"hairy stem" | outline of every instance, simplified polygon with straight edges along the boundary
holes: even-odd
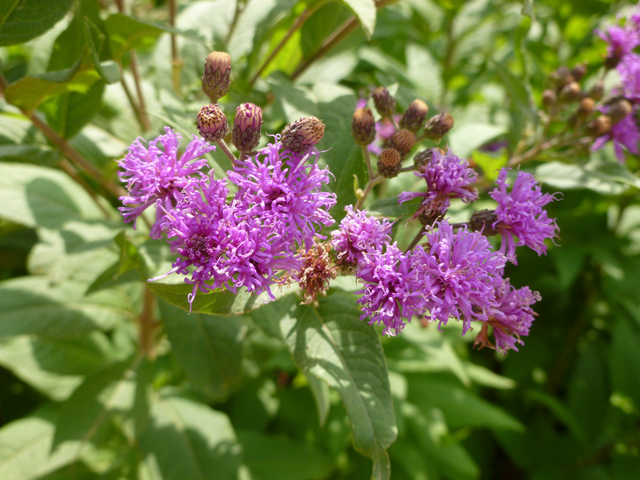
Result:
[[[229,159],[234,167],[238,165],[238,161],[234,155],[228,147],[226,143],[223,139],[222,139],[217,142],[218,145],[225,154]]]
[[[181,69],[184,63],[179,57],[179,52],[176,35],[171,32],[171,43],[172,65],[172,75],[174,92],[178,95],[180,95],[181,86],[180,81],[180,77]],[[169,11],[169,25],[173,28],[175,28],[175,21],[177,14],[177,0],[167,0]]]
[[[158,324],[154,317],[154,312],[156,304],[156,298],[154,294],[146,285],[144,288],[143,303],[143,308],[138,320],[139,342],[139,352],[151,360],[155,359],[155,335]]]
[[[232,21],[227,34],[225,38],[224,43],[225,47],[227,47],[230,40],[238,22],[238,20],[243,10],[243,2],[240,0],[236,0],[236,7]]]
[[[427,225],[426,224],[421,227],[421,228],[412,241],[406,250],[407,252],[411,250],[419,243],[427,229]]]
[[[369,180],[373,179],[374,177],[370,156],[370,154],[367,147],[366,146],[362,146],[363,155],[364,157],[367,169],[368,177]]]
[[[370,178],[365,187],[362,197],[358,199],[358,200],[355,206],[355,210],[361,209],[366,199],[372,190],[374,186],[384,181],[385,177],[379,175],[375,177]]]
[[[147,131],[151,130],[152,126],[146,111],[146,103],[145,101],[141,83],[141,77],[138,65],[137,55],[134,49],[130,53],[130,67],[134,80],[139,103],[139,110],[143,131]]]

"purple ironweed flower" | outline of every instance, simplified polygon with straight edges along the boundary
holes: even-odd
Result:
[[[434,149],[433,156],[427,164],[418,168],[413,174],[424,179],[427,184],[426,192],[404,192],[399,195],[399,204],[420,197],[424,199],[419,210],[415,213],[414,218],[423,215],[427,217],[437,214],[444,214],[450,206],[450,198],[460,198],[463,202],[468,203],[475,201],[478,196],[477,190],[470,185],[477,180],[477,175],[469,165],[466,159],[461,159],[456,156],[448,148],[446,154],[438,149]]]
[[[525,245],[540,254],[546,253],[547,248],[543,241],[547,238],[557,237],[558,229],[554,219],[549,219],[543,207],[552,201],[557,200],[554,195],[543,194],[540,187],[532,174],[518,171],[516,179],[510,192],[508,192],[507,175],[510,169],[502,168],[496,182],[498,186],[489,194],[498,204],[495,213],[497,220],[492,226],[502,237],[500,252],[504,253],[512,263],[517,264],[515,252],[517,246]]]
[[[463,321],[463,334],[468,331],[472,320],[488,320],[492,308],[496,306],[495,291],[502,281],[503,268],[506,262],[504,255],[493,251],[487,239],[481,233],[470,231],[463,227],[454,233],[453,228],[445,221],[434,224],[439,229],[426,234],[428,244],[415,246],[411,253],[411,263],[420,285],[420,296],[424,298],[432,319],[438,321],[440,326],[447,323],[450,316]]]
[[[634,53],[630,53],[624,57],[624,61],[619,64],[616,70],[617,70],[620,77],[621,83],[620,87],[614,89],[614,93],[624,97],[635,104],[640,103],[640,56]]]
[[[329,171],[318,167],[319,152],[314,148],[304,153],[297,154],[283,149],[276,134],[274,144],[270,144],[259,152],[254,159],[249,157],[233,170],[228,172],[229,180],[238,186],[238,191],[235,197],[239,208],[245,208],[244,217],[259,217],[264,225],[273,225],[284,239],[291,242],[296,241],[307,249],[313,244],[313,237],[318,235],[322,227],[335,223],[328,211],[336,202],[336,194],[321,192],[322,185],[329,183]]]
[[[610,132],[602,136],[598,137],[592,146],[592,150],[597,150],[603,147],[609,141],[613,142],[615,154],[619,162],[623,164],[625,159],[624,149],[636,155],[640,153],[638,146],[640,142],[640,131],[635,121],[635,112],[630,114],[622,120],[612,125]]]
[[[187,191],[176,207],[165,209],[162,226],[170,243],[172,252],[178,255],[172,270],[163,275],[149,280],[154,281],[173,273],[188,275],[191,269],[191,277],[184,280],[194,286],[187,300],[192,304],[198,291],[205,293],[223,287],[235,293],[237,287],[245,286],[249,292],[260,293],[267,291],[271,300],[276,299],[268,287],[279,280],[278,272],[299,270],[300,264],[298,256],[291,252],[290,245],[272,225],[264,224],[257,218],[244,216],[247,210],[236,202],[226,205],[228,191],[225,180],[214,180],[207,178],[199,181],[195,187]]]
[[[401,252],[395,243],[387,246],[384,253],[380,250],[365,254],[365,261],[361,262],[355,276],[364,283],[365,288],[358,292],[363,296],[357,301],[363,306],[361,320],[370,317],[369,324],[385,324],[383,333],[390,336],[394,336],[404,328],[405,322],[410,322],[413,315],[419,315],[424,312],[424,299],[421,290],[428,278],[419,281],[415,273],[411,268],[411,261],[409,256]]]
[[[147,149],[140,138],[134,141],[124,159],[120,161],[119,179],[128,186],[129,196],[120,197],[124,206],[119,208],[126,222],[136,222],[139,215],[151,205],[159,201],[167,210],[182,199],[184,190],[189,186],[193,185],[202,169],[207,164],[207,160],[199,157],[216,148],[195,135],[183,154],[178,159],[178,150],[182,136],[165,126],[165,134],[150,142]],[[156,222],[150,234],[151,238],[161,238],[161,233]],[[163,213],[158,208],[157,221]]]
[[[636,23],[633,21],[625,26],[612,26],[605,32],[596,31],[600,38],[606,42],[607,42],[607,51],[609,58],[616,58],[620,59],[634,50],[640,43],[640,36]]]
[[[493,348],[505,354],[509,348],[518,351],[516,344],[525,345],[520,337],[528,335],[532,323],[536,314],[530,306],[542,299],[538,292],[533,292],[527,287],[516,289],[510,284],[509,279],[504,279],[501,285],[496,288],[496,306],[492,310],[488,320],[482,324],[482,329],[474,341],[474,345],[479,345],[479,348],[486,347]],[[492,327],[495,340],[495,347],[488,338],[488,326]]]
[[[383,245],[389,242],[392,225],[387,218],[379,219],[370,215],[365,210],[356,210],[350,205],[345,208],[347,214],[340,223],[340,228],[332,232],[331,244],[336,251],[339,264],[355,265],[364,260],[366,254],[381,250]]]

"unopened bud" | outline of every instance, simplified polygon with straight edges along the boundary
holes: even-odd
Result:
[[[225,137],[229,130],[228,122],[225,115],[219,107],[215,104],[208,104],[201,109],[197,116],[197,127],[200,134],[205,140],[212,142],[217,142]]]
[[[443,156],[445,152],[439,148],[431,148],[418,152],[414,157],[414,166],[418,169],[425,166],[430,163],[436,151],[439,151]]]
[[[389,118],[396,112],[396,101],[391,95],[386,88],[381,86],[377,88],[373,91],[372,95],[376,109],[381,116]]]
[[[605,115],[600,115],[595,119],[587,124],[586,132],[589,136],[594,137],[598,137],[607,134],[611,129],[612,123],[611,118]]]
[[[610,69],[617,67],[621,60],[624,55],[623,47],[621,45],[617,47],[606,57],[604,62],[605,68]]]
[[[424,130],[427,135],[433,137],[441,137],[450,131],[454,124],[454,119],[451,114],[444,112],[431,118],[427,123]]]
[[[403,115],[400,121],[400,128],[409,130],[414,133],[417,133],[425,124],[429,108],[427,104],[419,99],[415,99],[409,106]]]
[[[566,66],[562,66],[558,68],[558,69],[551,73],[549,77],[554,86],[560,89],[569,83],[574,81],[574,79],[570,72]]]
[[[586,73],[587,71],[587,65],[585,63],[574,66],[574,67],[571,71],[571,76],[573,77],[574,81],[579,82]]]
[[[589,97],[583,97],[580,101],[577,113],[579,117],[583,119],[587,118],[594,112],[595,108],[595,103],[593,99]]]
[[[542,97],[542,102],[544,106],[548,108],[549,107],[555,104],[557,100],[557,96],[555,92],[550,89],[548,89],[543,92]]]
[[[397,176],[401,167],[401,155],[396,149],[392,148],[387,148],[381,152],[378,163],[377,164],[378,172],[382,175],[387,178],[391,178]]]
[[[352,135],[357,145],[366,146],[372,143],[375,139],[376,131],[375,120],[371,109],[364,107],[356,110],[353,115],[352,122]]]
[[[242,152],[250,152],[259,144],[260,138],[260,128],[262,121],[262,112],[261,108],[251,103],[245,103],[239,105],[236,111],[232,140],[237,149]]]
[[[283,130],[281,136],[281,143],[286,149],[296,153],[300,153],[305,151],[314,146],[323,138],[325,125],[318,119],[314,116],[310,116],[288,124]]]
[[[618,123],[624,119],[630,114],[632,113],[633,109],[631,105],[628,101],[624,99],[620,99],[612,105],[608,112],[608,115],[611,119],[612,124]]]
[[[600,79],[591,89],[588,94],[590,98],[594,99],[596,102],[602,99],[604,95],[604,82]]]
[[[212,102],[216,102],[220,98],[224,96],[228,92],[230,84],[231,64],[231,58],[229,54],[225,52],[213,52],[208,55],[205,62],[204,75],[201,77],[203,90],[211,100]]]
[[[576,82],[570,82],[561,89],[559,97],[561,101],[570,103],[575,101],[579,99],[581,94],[581,89],[580,85]]]
[[[497,231],[492,227],[498,220],[497,216],[494,210],[481,210],[473,213],[469,222],[469,225],[472,230],[482,232],[483,235],[488,236],[492,236],[497,234]]]
[[[415,144],[416,140],[415,134],[410,131],[406,129],[400,129],[394,133],[391,137],[388,142],[388,146],[389,148],[397,150],[403,158],[412,148]]]

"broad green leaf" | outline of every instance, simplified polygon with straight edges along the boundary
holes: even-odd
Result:
[[[502,410],[479,398],[469,389],[452,376],[444,374],[433,373],[427,376],[407,375],[409,382],[409,401],[422,409],[429,408],[437,408],[443,412],[448,425],[453,428],[459,428],[473,426],[520,431],[524,429],[523,425]]]
[[[244,462],[248,467],[254,477],[264,480],[300,480],[328,478],[334,468],[333,463],[327,455],[321,452],[292,441],[283,436],[268,435],[254,430],[239,430],[237,433],[239,441],[242,446]]]
[[[37,276],[28,276],[0,282],[0,303],[4,307],[0,311],[0,337],[28,334],[36,334],[44,337],[63,338],[78,338],[93,330],[101,329],[107,330],[122,322],[131,321],[133,314],[121,307],[129,302],[125,295],[114,291],[103,291],[87,296],[82,296],[86,286],[74,281],[68,281],[58,286],[52,286],[48,279]]]
[[[88,336],[77,339],[67,339],[35,338],[28,336],[22,336],[6,339],[0,341],[0,363],[24,381],[54,400],[59,401],[66,399],[82,381],[81,376],[93,373],[107,365],[113,356],[109,342],[104,334],[98,332],[94,332]]]
[[[4,218],[29,227],[42,226],[53,228],[58,228],[67,221],[73,219],[89,220],[103,218],[103,214],[86,192],[66,175],[59,171],[42,167],[27,165],[0,164],[0,217]]]
[[[75,66],[64,70],[26,76],[8,86],[5,92],[6,101],[30,113],[34,110],[46,99],[69,92],[74,92],[86,94],[94,83],[100,78],[98,73],[94,70],[81,65],[80,59]]]
[[[80,454],[84,444],[90,440],[113,410],[128,412],[133,407],[135,392],[135,371],[142,357],[138,357],[134,362],[123,362],[112,365],[87,377],[66,402],[62,405],[59,418],[57,422],[53,446],[54,451],[66,442],[71,441],[82,441],[77,454]]]
[[[416,91],[424,101],[436,103],[440,101],[443,88],[442,71],[441,65],[428,49],[415,43],[407,44],[406,52],[407,66],[407,75],[410,79]],[[464,156],[462,154],[457,155]]]
[[[268,293],[257,295],[250,294],[244,288],[238,289],[237,295],[225,289],[205,294],[199,291],[196,296],[191,308],[186,298],[193,290],[193,285],[184,283],[178,284],[166,284],[154,282],[147,283],[148,288],[161,298],[171,304],[193,313],[201,313],[213,315],[224,316],[243,314],[262,307],[269,301]],[[286,287],[273,286],[272,291],[275,297],[278,298],[298,290],[297,285]]]
[[[371,39],[376,25],[376,4],[375,0],[340,0],[345,4],[354,12],[366,34],[367,39]]]
[[[97,72],[98,72],[105,83],[110,84],[118,82],[121,76],[118,66],[115,62],[111,61],[101,63],[99,56],[106,38],[104,34],[87,18],[84,19],[84,27],[85,37],[88,48],[89,55]]]
[[[508,160],[506,149],[498,156],[495,156],[475,150],[471,155],[474,163],[482,169],[484,177],[491,181],[495,181],[498,177],[500,168],[506,166]]]
[[[233,318],[200,314],[189,314],[183,310],[162,302],[161,307],[163,323],[175,357],[185,370],[191,381],[199,387],[213,400],[223,400],[229,393],[231,388],[239,382],[242,374],[243,340],[248,329],[241,316]]]
[[[610,372],[613,391],[628,397],[632,400],[635,412],[640,412],[640,369],[635,368],[638,364],[640,357],[640,352],[637,347],[640,341],[640,334],[637,328],[629,322],[621,318],[614,327],[613,332],[613,342],[611,346]]]
[[[182,397],[156,394],[152,397],[150,422],[146,430],[138,439],[139,444],[146,461],[151,464],[163,480],[237,480],[240,467],[240,456],[241,448],[237,441],[232,425],[225,414],[213,410],[206,405]]]
[[[506,128],[501,126],[493,125],[489,125],[482,123],[466,123],[468,124],[457,125],[451,131],[448,136],[451,149],[457,156],[467,158],[476,149],[480,147],[489,141],[507,132]]]
[[[343,2],[330,2],[318,9],[304,24],[301,29],[300,44],[305,58],[309,57],[318,50],[322,43],[329,35],[353,14]]]
[[[49,167],[54,166],[60,161],[60,155],[58,151],[54,150],[47,146],[41,145],[0,145],[0,160],[4,162],[12,162],[31,163],[36,165]]]
[[[512,389],[516,387],[516,382],[509,378],[495,373],[487,368],[469,362],[465,362],[464,367],[468,376],[471,380],[473,382],[477,384],[493,388],[502,389]]]
[[[55,429],[55,422],[58,416],[59,405],[47,404],[29,416],[10,423],[0,429],[0,478],[9,480],[33,480],[56,470],[72,462],[76,458],[77,446],[70,443],[55,452],[51,451]]]
[[[0,46],[23,43],[42,34],[54,26],[67,12],[73,6],[74,0],[0,0]]]
[[[564,189],[570,189],[583,188],[591,190],[604,195],[618,195],[625,191],[628,187],[624,184],[620,183],[618,179],[614,178],[594,172],[580,165],[560,163],[555,161],[542,164],[535,169],[536,178],[540,181],[553,187]]]
[[[324,425],[330,410],[330,406],[329,389],[327,383],[310,372],[308,371],[304,373],[315,400],[319,417],[319,423],[321,427]]]
[[[341,394],[351,424],[355,449],[373,460],[373,479],[389,479],[390,467],[386,450],[396,438],[397,433],[387,370],[383,352],[375,329],[359,320],[360,310],[355,302],[355,296],[341,293],[335,293],[319,301],[318,309],[308,306],[298,306],[298,297],[290,296],[251,314],[255,321],[268,332],[277,333],[285,342],[298,366],[304,371],[308,371],[327,382]]]

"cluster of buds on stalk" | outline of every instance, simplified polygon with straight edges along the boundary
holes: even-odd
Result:
[[[429,118],[429,107],[423,100],[415,99],[400,116],[396,113],[397,105],[396,100],[385,87],[381,86],[372,91],[372,97],[375,108],[382,120],[376,122],[372,110],[364,105],[355,110],[352,120],[352,135],[356,143],[372,153],[377,154],[379,159],[377,165],[378,175],[385,178],[391,178],[397,176],[402,168],[402,162],[409,154],[417,144],[426,139],[438,143],[453,128],[454,120],[450,113],[444,112],[435,115]],[[381,145],[375,145],[376,139],[381,140]]]

